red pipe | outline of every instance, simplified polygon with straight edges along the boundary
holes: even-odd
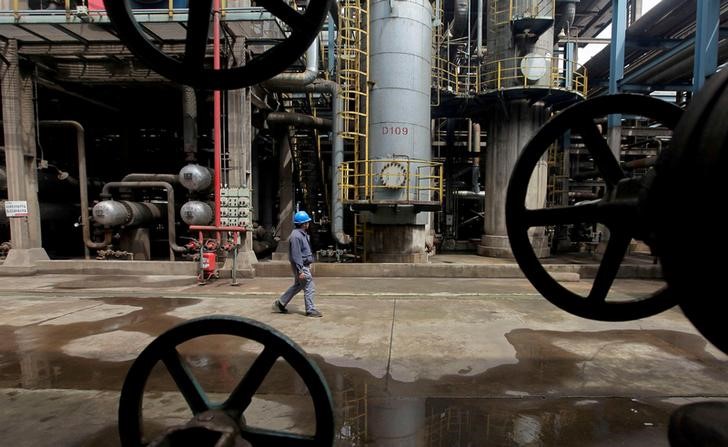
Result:
[[[215,210],[215,226],[221,226],[221,125],[221,92],[215,89],[214,94],[214,182]],[[214,18],[213,29],[213,68],[218,71],[221,68],[220,57],[220,17],[221,13],[220,0],[214,0],[213,7],[213,14]]]

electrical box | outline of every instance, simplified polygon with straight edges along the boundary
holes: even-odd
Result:
[[[220,200],[221,206],[221,224],[224,226],[241,226],[252,227],[252,211],[251,190],[247,188],[222,188]]]

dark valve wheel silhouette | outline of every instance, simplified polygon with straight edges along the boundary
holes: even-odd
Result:
[[[316,366],[308,360],[303,350],[281,333],[261,323],[244,318],[229,316],[211,316],[188,321],[173,328],[156,338],[135,360],[126,377],[120,397],[118,428],[123,447],[144,445],[142,404],[146,382],[156,364],[161,361],[167,369],[195,417],[187,426],[188,430],[174,434],[167,438],[171,445],[175,445],[173,435],[183,439],[182,445],[202,445],[202,441],[194,442],[190,439],[202,440],[217,439],[217,435],[237,437],[243,445],[246,441],[256,447],[271,446],[303,446],[316,447],[333,445],[334,423],[331,395],[322,374]],[[247,426],[243,421],[243,414],[258,389],[278,358],[284,359],[300,377],[310,393],[315,414],[316,425],[315,434],[311,436],[262,429]],[[240,337],[260,343],[265,348],[225,401],[220,404],[211,403],[178,351],[177,346],[192,339],[210,335],[228,335]]]
[[[675,131],[669,158],[658,173],[651,195],[656,225],[657,241],[660,247],[660,257],[668,284],[678,297],[681,309],[702,335],[724,352],[728,353],[728,334],[725,315],[726,285],[726,265],[723,257],[728,250],[728,240],[725,236],[725,224],[728,164],[728,70],[722,70],[714,75],[693,99]]]
[[[514,256],[526,276],[540,293],[553,304],[577,316],[604,321],[626,321],[654,315],[676,305],[676,300],[671,292],[664,288],[649,295],[629,300],[607,300],[607,296],[624,258],[630,242],[633,238],[651,242],[651,227],[653,223],[644,215],[642,203],[654,175],[654,171],[642,178],[627,178],[602,135],[595,121],[611,114],[635,115],[652,119],[671,129],[675,128],[682,115],[682,110],[661,100],[639,95],[622,94],[595,98],[567,108],[545,124],[525,147],[516,164],[507,190],[506,209],[507,230]],[[578,133],[607,186],[603,198],[582,205],[537,209],[528,209],[525,204],[529,182],[536,165],[554,142],[568,131]],[[574,224],[580,223],[601,223],[608,228],[610,237],[590,293],[586,296],[579,295],[560,285],[545,269],[537,257],[529,239],[528,230],[533,227]]]
[[[183,58],[178,59],[164,53],[148,39],[142,27],[135,20],[128,0],[104,0],[105,7],[121,41],[125,43],[133,53],[153,70],[173,81],[203,89],[220,90],[237,89],[256,84],[271,78],[293,64],[307,49],[321,29],[330,7],[331,0],[310,0],[304,12],[299,12],[290,7],[284,0],[256,0],[256,4],[263,7],[286,24],[291,30],[290,34],[280,43],[247,61],[241,66],[217,70],[205,66],[205,59],[213,10],[213,0],[195,0],[189,2],[186,43]]]

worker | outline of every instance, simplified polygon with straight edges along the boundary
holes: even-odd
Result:
[[[322,317],[322,314],[315,308],[314,299],[315,288],[310,268],[310,266],[313,262],[313,256],[310,244],[310,238],[307,232],[312,218],[304,211],[298,211],[294,216],[294,222],[295,228],[292,232],[289,238],[289,260],[294,278],[294,283],[279,298],[274,301],[272,308],[274,312],[283,313],[288,313],[286,306],[299,291],[304,290],[304,299],[306,312],[306,316],[313,317]]]

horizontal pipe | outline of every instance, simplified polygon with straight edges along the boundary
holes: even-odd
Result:
[[[160,182],[164,182],[172,184],[177,184],[179,180],[178,175],[174,174],[162,174],[140,173],[131,173],[122,178],[121,182],[152,182],[156,181]]]
[[[330,130],[332,127],[332,120],[294,112],[270,112],[265,120],[271,125],[288,125],[297,127]]]
[[[236,226],[210,226],[192,225],[188,228],[192,231],[221,231],[240,232],[244,233],[248,230],[244,227]]]

